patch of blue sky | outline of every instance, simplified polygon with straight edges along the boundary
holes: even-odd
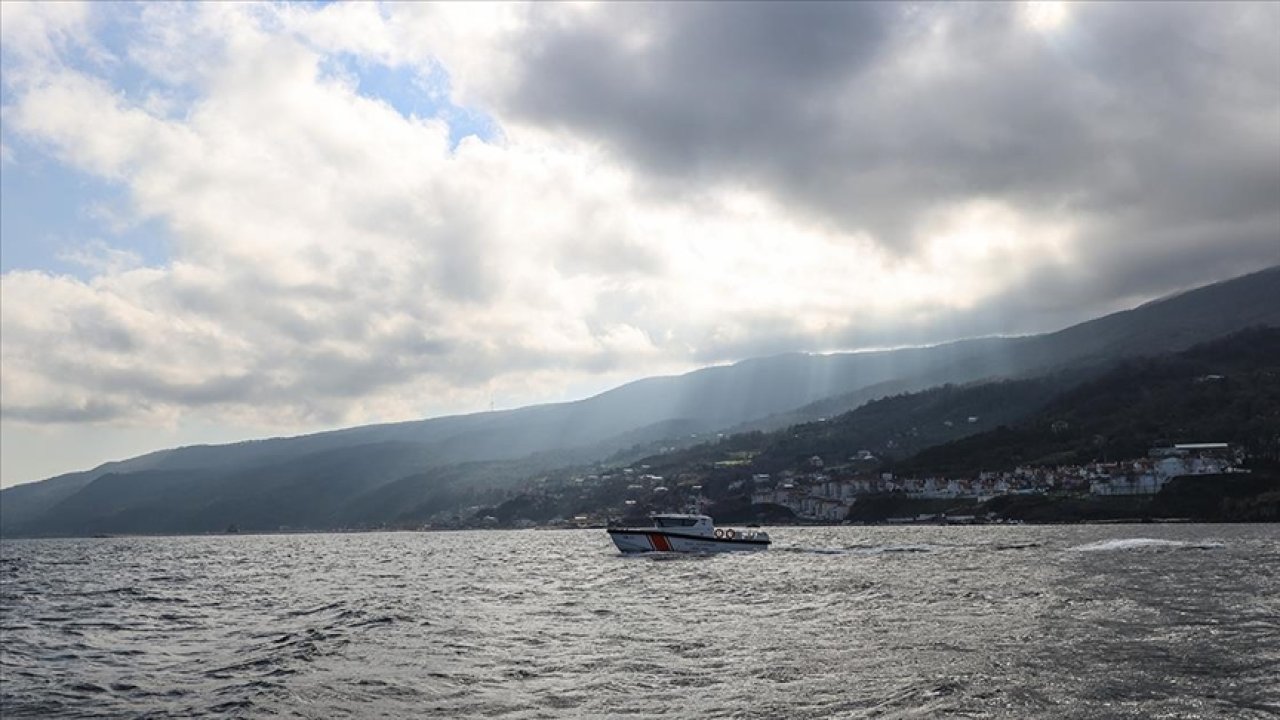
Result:
[[[7,123],[0,126],[0,140],[7,155],[0,168],[0,272],[30,268],[90,280],[101,268],[83,262],[87,249],[97,246],[132,254],[145,266],[163,266],[170,261],[170,245],[164,224],[158,220],[138,221],[133,215],[127,185],[82,172],[60,161],[46,146],[8,130]],[[95,14],[95,45],[62,48],[67,65],[104,81],[126,104],[142,106],[151,113],[170,118],[183,118],[200,98],[200,88],[171,82],[141,64],[130,50],[144,32],[141,5],[112,5],[113,11]],[[478,110],[453,104],[447,72],[438,67],[426,72],[410,66],[389,66],[348,54],[331,55],[323,71],[353,81],[360,95],[386,103],[405,117],[436,118],[448,123],[452,148],[471,135],[488,143],[501,138],[501,128],[491,116]],[[9,86],[0,83],[0,105],[11,106],[16,100]]]
[[[474,136],[487,143],[501,138],[501,128],[492,117],[482,111],[456,105],[452,102],[448,74],[439,66],[424,74],[420,68],[408,66],[390,66],[344,53],[329,57],[323,69],[325,73],[354,80],[357,92],[364,97],[385,102],[404,117],[431,118],[443,120],[449,126],[451,147],[455,148],[465,137]]]
[[[173,82],[165,76],[169,73],[162,68],[157,71],[144,65],[137,54],[139,47],[147,43],[148,26],[141,14],[143,6],[130,4],[111,4],[112,11],[95,13],[95,46],[75,49],[69,55],[70,63],[99,78],[127,103],[145,108],[149,113],[170,119],[185,117],[190,109],[200,98],[200,88]]]
[[[141,265],[160,266],[169,262],[169,246],[162,223],[157,220],[134,221],[127,187],[73,169],[50,155],[43,146],[7,132],[0,131],[7,158],[0,167],[0,273],[15,270],[40,270],[55,274],[68,274],[87,281],[101,271],[101,266],[84,262],[84,257],[96,254],[93,248],[104,246],[133,255]]]
[[[131,256],[144,266],[162,266],[170,260],[170,249],[163,223],[155,219],[140,221],[135,218],[127,185],[78,170],[59,159],[48,146],[10,130],[10,123],[0,124],[0,139],[6,156],[0,163],[0,271],[39,270],[88,280],[102,271],[107,258],[93,259],[107,249],[119,256]],[[132,36],[138,31],[139,6],[124,4],[94,15],[94,44],[84,46],[71,44],[61,48],[62,61],[72,69],[100,79],[128,104],[144,105],[151,112],[169,116],[182,115],[197,98],[195,90],[168,86],[134,60],[129,51]],[[14,88],[5,82],[0,85],[0,105],[11,107],[18,101]],[[162,95],[164,103],[154,102]]]

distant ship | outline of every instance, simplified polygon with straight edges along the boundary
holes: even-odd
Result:
[[[702,553],[765,550],[771,543],[768,533],[761,530],[738,530],[730,528],[716,528],[710,516],[695,514],[654,514],[651,518],[653,525],[643,527],[611,528],[607,530],[614,543],[622,553],[653,552],[673,552]]]

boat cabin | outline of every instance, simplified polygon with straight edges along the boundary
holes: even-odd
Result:
[[[714,535],[714,525],[712,520],[709,516],[692,514],[655,514],[650,517],[655,527],[686,534],[706,536],[710,537]]]

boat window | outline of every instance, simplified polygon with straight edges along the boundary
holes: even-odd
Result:
[[[655,518],[658,527],[688,527],[696,525],[698,521],[696,518],[661,518]]]

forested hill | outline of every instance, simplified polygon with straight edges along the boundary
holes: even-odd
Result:
[[[1043,377],[946,386],[884,398],[832,419],[796,425],[781,431],[736,433],[697,446],[651,454],[620,474],[599,466],[575,468],[497,505],[481,509],[474,517],[502,524],[582,515],[604,517],[686,509],[695,496],[709,502],[718,517],[764,522],[790,519],[792,510],[774,505],[754,506],[751,492],[758,484],[744,481],[759,473],[793,480],[803,486],[819,477],[840,479],[892,470],[902,478],[937,476],[971,477],[982,471],[1009,471],[1025,465],[1069,465],[1144,457],[1153,446],[1182,442],[1229,442],[1247,449],[1254,475],[1213,479],[1208,493],[1196,483],[1180,483],[1155,506],[1149,499],[1112,505],[1037,496],[978,508],[978,500],[915,501],[902,495],[860,499],[856,519],[869,520],[953,510],[962,516],[983,512],[1038,521],[1074,521],[1138,516],[1241,520],[1275,519],[1274,496],[1280,459],[1280,328],[1255,328],[1183,351],[1057,372]],[[596,481],[580,484],[590,472]]]
[[[899,462],[920,450],[1005,426],[1013,429],[1064,391],[1124,358],[1179,350],[1256,325],[1280,326],[1280,266],[1197,289],[1045,335],[970,339],[938,346],[855,353],[782,355],[697,370],[680,376],[643,379],[580,401],[232,444],[167,450],[0,491],[0,535],[60,535],[210,532],[233,526],[246,530],[359,528],[414,525],[435,514],[478,503],[477,494],[505,491],[530,479],[590,467],[628,464],[659,448],[676,448],[744,428],[790,428],[780,433],[733,436],[732,444],[658,456],[653,462],[668,465],[740,445],[766,473],[820,455],[840,464],[862,449]],[[1029,446],[1035,431],[1003,439],[1020,449],[1002,455],[980,444],[955,446],[919,461],[945,466],[1036,459],[1070,448],[1076,457],[1085,453],[1069,433]],[[1111,453],[1147,442],[1154,431],[1088,429],[1097,450]],[[1145,366],[1134,365],[1130,374],[1140,379]],[[1068,416],[1066,427],[1086,432]],[[1240,380],[1229,373],[1227,389]]]
[[[1178,353],[1120,361],[1109,366],[1091,365],[1035,378],[952,385],[883,398],[831,419],[796,425],[781,431],[741,433],[695,447],[654,455],[640,462],[661,475],[676,475],[728,464],[739,474],[805,470],[811,458],[820,457],[827,466],[844,464],[865,449],[899,473],[954,474],[1013,468],[1023,464],[1068,463],[1144,456],[1152,445],[1167,442],[1223,441],[1239,444],[1258,454],[1274,454],[1280,430],[1280,328],[1255,328]]]
[[[1275,459],[1280,450],[1280,328],[1256,328],[1173,355],[1124,361],[1117,368],[1067,391],[1024,420],[930,448],[894,466],[901,473],[961,473],[1012,468],[1024,464],[1057,464],[1141,457],[1154,445],[1185,442],[1228,442],[1246,447],[1252,455]]]

